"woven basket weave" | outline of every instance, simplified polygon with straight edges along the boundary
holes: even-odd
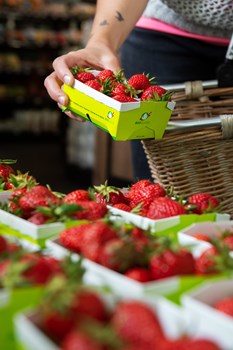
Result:
[[[167,130],[164,135],[163,139],[143,140],[142,142],[154,182],[161,184],[165,187],[169,186],[173,186],[175,193],[187,197],[192,194],[199,192],[205,192],[214,195],[221,200],[223,211],[230,214],[233,218],[233,88],[217,88],[203,89],[201,82],[194,82],[190,83],[186,83],[184,91],[174,92],[173,99],[176,103],[176,107],[171,117],[171,121],[209,118],[215,116],[219,116],[221,121],[218,125],[213,126],[197,127],[190,129],[186,128],[182,128],[171,131]]]

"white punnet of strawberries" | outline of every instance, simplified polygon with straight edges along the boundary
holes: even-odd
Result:
[[[81,68],[78,66],[70,68],[76,80],[80,81],[85,84],[94,89],[122,103],[127,102],[134,102],[139,100],[144,101],[168,101],[171,97],[171,93],[156,83],[154,79],[149,77],[149,74],[140,73],[133,75],[127,80],[122,69],[116,73],[109,69],[105,69],[101,71],[96,75],[92,72],[90,68]]]

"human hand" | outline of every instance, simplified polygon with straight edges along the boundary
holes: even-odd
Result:
[[[63,92],[62,87],[64,83],[72,87],[74,83],[74,78],[72,73],[70,69],[77,65],[83,68],[87,67],[100,70],[105,69],[110,69],[116,72],[119,71],[120,67],[119,61],[117,55],[111,51],[108,47],[100,43],[96,43],[88,46],[88,44],[86,48],[75,51],[72,51],[68,53],[58,57],[53,61],[53,67],[54,71],[49,75],[45,78],[44,85],[47,90],[49,95],[53,100],[57,102],[59,108],[66,106],[69,102],[68,96]],[[81,121],[85,121],[85,119],[81,118],[69,111],[65,111],[66,115],[76,120]]]

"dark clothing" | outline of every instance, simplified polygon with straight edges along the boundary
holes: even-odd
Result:
[[[168,84],[183,83],[186,81],[199,80],[209,80],[216,79],[216,68],[223,63],[227,47],[214,45],[194,39],[157,32],[140,28],[135,28],[131,33],[123,45],[121,51],[121,66],[124,70],[125,74],[127,78],[136,73],[149,73],[150,77],[155,77],[155,80],[158,85]],[[150,172],[145,154],[142,147],[140,140],[134,140],[132,143],[132,160],[133,164],[134,180],[146,179],[150,178]]]

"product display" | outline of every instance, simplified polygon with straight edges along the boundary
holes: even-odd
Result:
[[[232,118],[232,88],[203,87],[198,95],[191,96],[191,90],[199,90],[201,82],[185,83],[187,96],[183,95],[181,87],[173,91],[172,86],[162,86],[148,72],[138,72],[126,78],[124,70],[100,69],[106,64],[97,56],[93,67],[85,67],[88,59],[79,65],[74,62],[67,69],[75,83],[70,87],[68,80],[55,75],[60,88],[69,96],[69,102],[60,100],[52,107],[51,98],[41,86],[46,84],[45,77],[56,65],[55,56],[84,47],[85,36],[95,38],[83,24],[94,18],[95,2],[81,2],[53,0],[0,0],[0,45],[2,49],[0,56],[0,72],[3,78],[0,85],[1,111],[9,110],[0,121],[0,132],[14,133],[25,141],[30,133],[41,139],[38,151],[33,153],[33,160],[42,172],[49,168],[54,178],[59,177],[61,170],[60,164],[67,155],[70,161],[78,160],[84,168],[94,164],[95,129],[99,129],[115,143],[125,144],[132,140],[141,140],[151,172],[151,179],[130,180],[127,185],[116,185],[109,175],[102,182],[83,187],[76,180],[72,190],[60,190],[49,181],[40,181],[37,172],[18,169],[16,159],[1,154],[0,166],[0,350],[233,350],[233,232],[231,187],[232,169],[228,160],[232,158],[232,146],[229,123]],[[45,134],[50,138],[59,136],[59,143],[65,151],[58,160],[59,170],[53,169],[54,153],[47,163],[39,160],[39,156],[52,150],[43,143]],[[106,159],[106,174],[112,162],[118,168],[115,155]],[[88,126],[81,130],[77,122],[81,116]],[[101,27],[111,25],[110,18],[101,21]],[[113,21],[124,21],[118,12]]]

